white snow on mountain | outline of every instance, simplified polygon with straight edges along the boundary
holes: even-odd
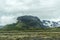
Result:
[[[44,26],[53,27],[60,27],[60,21],[56,21],[46,20],[41,20]]]

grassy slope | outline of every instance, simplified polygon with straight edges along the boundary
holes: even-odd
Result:
[[[56,39],[60,39],[60,32],[28,32],[16,31],[0,31],[0,40],[6,40],[4,39],[9,40],[19,40],[17,39],[22,40],[20,39],[24,40],[29,40],[30,39],[30,40],[34,39],[32,40],[37,39],[35,40],[42,39],[46,40],[45,39],[47,40],[48,39],[53,39],[51,40]],[[28,39],[28,38],[29,38],[29,39]]]
[[[41,40],[59,40],[60,39],[60,28],[46,28],[47,29],[39,28],[39,29],[34,29],[33,27],[32,29],[24,29],[24,30],[12,30],[9,28],[9,30],[6,30],[6,29],[5,30],[0,30],[0,40],[35,40],[35,39],[38,40],[41,39]],[[9,31],[10,30],[10,31]]]

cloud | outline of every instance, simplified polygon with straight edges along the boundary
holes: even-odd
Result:
[[[14,21],[13,20],[17,19],[15,17],[22,16],[22,15],[33,15],[33,16],[38,16],[40,19],[53,19],[53,18],[55,19],[58,18],[59,19],[60,18],[60,0],[0,0],[0,19],[2,20],[0,21],[2,24],[5,24],[5,23],[8,24],[8,23],[13,23]],[[6,21],[7,19],[8,21]],[[10,22],[11,20],[12,22]],[[13,16],[15,16],[13,17]],[[15,19],[14,18],[15,18]]]
[[[17,21],[14,17],[15,16],[1,16],[0,19],[0,24],[3,25],[14,23]]]

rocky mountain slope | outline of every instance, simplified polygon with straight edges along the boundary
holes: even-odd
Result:
[[[42,22],[44,26],[53,27],[60,27],[60,21],[55,22],[55,21],[46,20],[42,20]]]

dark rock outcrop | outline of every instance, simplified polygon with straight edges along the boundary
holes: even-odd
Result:
[[[31,27],[38,28],[45,28],[45,27],[38,17],[32,16],[20,16],[22,17],[18,17],[17,19],[19,23],[22,22],[26,24]]]

